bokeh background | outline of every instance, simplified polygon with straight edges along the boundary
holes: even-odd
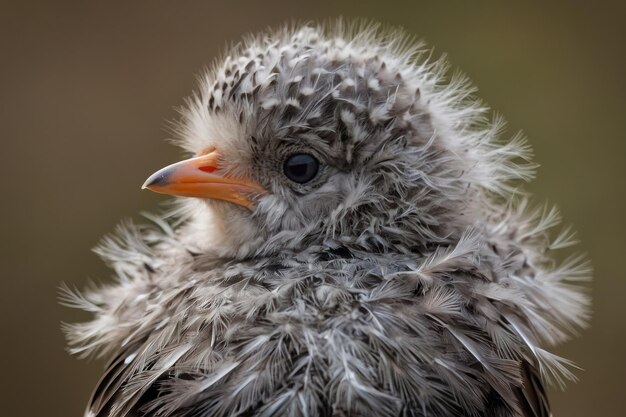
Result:
[[[7,416],[79,416],[104,364],[77,360],[66,353],[59,322],[85,320],[85,315],[59,306],[55,298],[61,281],[80,288],[89,280],[109,280],[111,274],[89,250],[123,218],[136,217],[141,210],[154,210],[164,198],[138,189],[148,174],[181,156],[168,142],[167,120],[176,118],[175,109],[195,85],[195,77],[230,40],[293,19],[316,19],[339,16],[372,18],[391,25],[400,25],[434,45],[436,54],[448,53],[454,66],[462,69],[480,87],[480,96],[508,119],[511,133],[522,128],[532,144],[541,167],[537,179],[528,187],[538,198],[559,205],[567,222],[573,224],[595,267],[593,324],[582,337],[556,349],[585,369],[564,393],[554,389],[551,396],[556,416],[623,416],[626,364],[625,193],[626,29],[623,2],[591,1],[514,2],[390,1],[372,2],[347,0],[296,2],[259,1],[218,3],[209,1],[30,1],[0,1],[0,246],[0,343],[2,363],[0,415]]]

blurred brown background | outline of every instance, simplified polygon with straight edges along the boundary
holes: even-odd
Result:
[[[583,337],[558,348],[557,352],[575,360],[584,370],[579,383],[551,394],[556,416],[623,416],[626,369],[626,283],[624,271],[626,199],[624,113],[626,109],[626,27],[622,2],[559,1],[550,3],[460,2],[413,1],[368,3],[361,1],[265,2],[160,1],[127,2],[0,1],[0,126],[1,230],[0,248],[1,342],[0,413],[4,416],[79,416],[100,373],[103,363],[80,361],[67,355],[58,323],[86,319],[83,314],[58,306],[55,295],[61,281],[81,288],[89,279],[108,280],[111,274],[89,249],[124,217],[136,216],[139,211],[156,209],[162,197],[138,189],[148,174],[181,155],[163,140],[168,137],[165,121],[175,118],[175,108],[194,87],[195,77],[228,42],[238,40],[242,34],[293,19],[366,16],[389,24],[400,25],[423,38],[439,53],[448,52],[453,64],[469,75],[480,89],[480,96],[509,119],[511,132],[523,128],[534,148],[541,167],[538,179],[529,186],[539,199],[557,204],[579,232],[583,250],[589,252],[595,267],[593,324]]]

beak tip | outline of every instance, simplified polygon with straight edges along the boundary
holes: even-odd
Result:
[[[142,184],[141,189],[142,190],[149,189],[150,185],[151,186],[154,181],[152,181],[152,178],[149,178]]]
[[[169,178],[171,174],[171,170],[166,168],[159,171],[149,177],[144,183],[140,189],[149,189],[151,190],[153,186],[163,186],[169,184]]]

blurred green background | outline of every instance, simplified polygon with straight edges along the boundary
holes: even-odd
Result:
[[[269,1],[217,3],[208,1],[0,2],[0,166],[1,190],[1,351],[3,374],[0,378],[0,413],[4,416],[79,416],[104,364],[77,360],[66,353],[59,322],[82,320],[86,316],[57,305],[56,292],[61,281],[80,288],[89,280],[108,280],[111,274],[89,249],[122,218],[157,208],[163,197],[138,189],[148,174],[179,157],[179,151],[165,142],[168,135],[165,121],[175,118],[175,108],[194,87],[195,77],[228,42],[238,40],[242,34],[293,19],[313,19],[339,16],[372,18],[388,24],[402,26],[426,40],[439,53],[448,53],[454,66],[464,70],[480,89],[479,95],[508,119],[511,133],[523,128],[534,148],[540,168],[537,180],[528,186],[538,198],[559,205],[567,222],[574,225],[595,266],[593,324],[582,337],[556,349],[585,369],[578,373],[581,381],[551,395],[556,416],[621,416],[623,411],[626,370],[626,283],[624,271],[626,202],[624,113],[626,109],[626,28],[623,2],[558,1],[529,3],[496,1],[482,2],[387,1],[379,2],[317,0],[303,3]]]

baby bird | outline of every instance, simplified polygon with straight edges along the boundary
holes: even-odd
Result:
[[[111,360],[89,403],[86,417],[120,417],[421,416],[549,417],[550,409],[544,386],[550,380],[559,385],[572,378],[571,362],[549,352],[545,347],[560,343],[584,327],[589,315],[587,297],[576,283],[590,276],[588,264],[578,256],[556,264],[551,251],[574,243],[568,229],[551,240],[547,231],[560,222],[556,210],[531,209],[518,184],[533,177],[530,149],[519,135],[508,141],[499,139],[503,123],[473,97],[474,90],[461,75],[445,81],[448,66],[443,59],[432,60],[422,46],[400,32],[372,26],[339,24],[292,26],[245,39],[207,72],[182,113],[179,142],[191,157],[150,175],[143,188],[180,197],[174,211],[150,217],[151,225],[124,224],[96,250],[115,271],[117,282],[79,293],[66,290],[63,302],[93,313],[92,321],[65,326],[73,354],[105,356]]]

